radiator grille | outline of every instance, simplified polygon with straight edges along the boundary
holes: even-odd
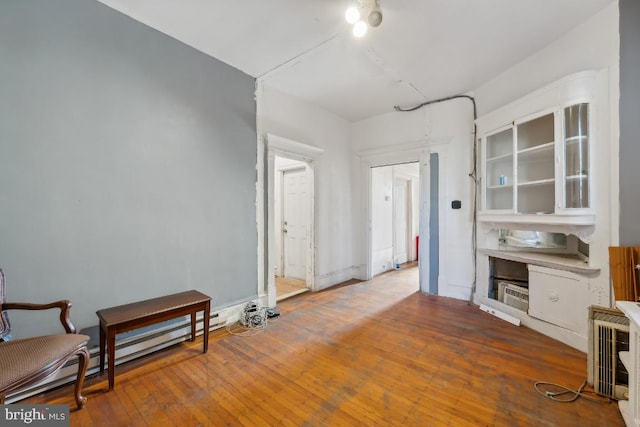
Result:
[[[524,287],[519,286],[512,284],[507,284],[504,289],[504,303],[508,305],[516,308],[523,311],[528,311],[529,299],[528,289]]]
[[[596,393],[615,399],[623,399],[628,391],[628,373],[619,356],[619,351],[629,351],[629,321],[624,315],[616,310],[591,306],[590,315],[592,334],[592,344],[589,349],[591,353],[593,380],[593,386]]]

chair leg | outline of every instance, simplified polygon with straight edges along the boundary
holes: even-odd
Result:
[[[89,364],[90,356],[86,345],[77,351],[78,359],[78,371],[75,389],[75,398],[77,405],[78,409],[82,409],[86,405],[87,398],[81,395],[83,385],[87,369]]]

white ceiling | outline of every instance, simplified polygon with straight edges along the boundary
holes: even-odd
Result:
[[[370,30],[364,38],[355,40],[343,15],[350,0],[98,0],[105,4],[255,77],[263,79],[265,85],[316,104],[352,122],[393,110],[394,105],[411,105],[428,100],[471,91],[581,23],[616,0],[379,0],[385,17],[380,27]]]

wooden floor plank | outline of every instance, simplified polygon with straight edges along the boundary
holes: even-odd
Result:
[[[615,403],[597,404],[581,397],[572,403],[555,403],[536,392],[534,382],[547,381],[577,389],[587,377],[587,355],[527,328],[515,326],[487,314],[468,302],[422,294],[417,291],[417,268],[388,272],[368,282],[351,281],[326,291],[302,294],[278,304],[281,315],[257,335],[244,337],[230,334],[224,329],[210,333],[209,352],[202,355],[199,342],[186,342],[118,366],[115,390],[108,393],[106,375],[86,379],[87,408],[70,413],[71,426],[142,426],[146,425],[205,426],[484,426],[625,426]],[[73,406],[71,385],[24,400],[24,403],[65,403]]]

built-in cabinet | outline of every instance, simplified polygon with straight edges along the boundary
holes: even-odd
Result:
[[[534,322],[540,321],[549,326],[561,328],[568,333],[578,336],[586,336],[588,327],[586,319],[590,302],[587,296],[590,291],[589,278],[599,271],[584,265],[578,257],[558,256],[551,254],[539,254],[528,252],[482,250],[481,253],[488,256],[490,269],[490,285],[487,295],[488,299],[494,301],[493,307],[522,320],[526,317]]]
[[[517,319],[523,324],[586,352],[588,345],[588,310],[591,305],[611,307],[607,248],[610,244],[610,165],[608,72],[604,70],[581,72],[567,76],[477,119],[478,164],[477,255],[476,261],[477,279],[474,300],[477,304]],[[543,245],[525,248],[506,245],[504,241],[522,232],[551,233],[565,236],[573,243],[558,247]],[[498,283],[492,272],[495,258],[521,262],[528,267],[527,283]]]
[[[512,124],[486,134],[482,138],[483,175],[484,179],[482,211],[488,213],[549,215],[547,214],[580,214],[584,212],[570,212],[576,209],[589,209],[589,103],[578,103],[557,110],[530,117],[514,120]]]
[[[574,226],[590,227],[595,224],[595,212],[593,182],[593,146],[597,120],[596,84],[598,72],[585,72],[571,76],[531,96],[531,106],[527,108],[524,99],[478,119],[480,174],[478,182],[480,197],[478,220],[482,222],[567,224]]]

